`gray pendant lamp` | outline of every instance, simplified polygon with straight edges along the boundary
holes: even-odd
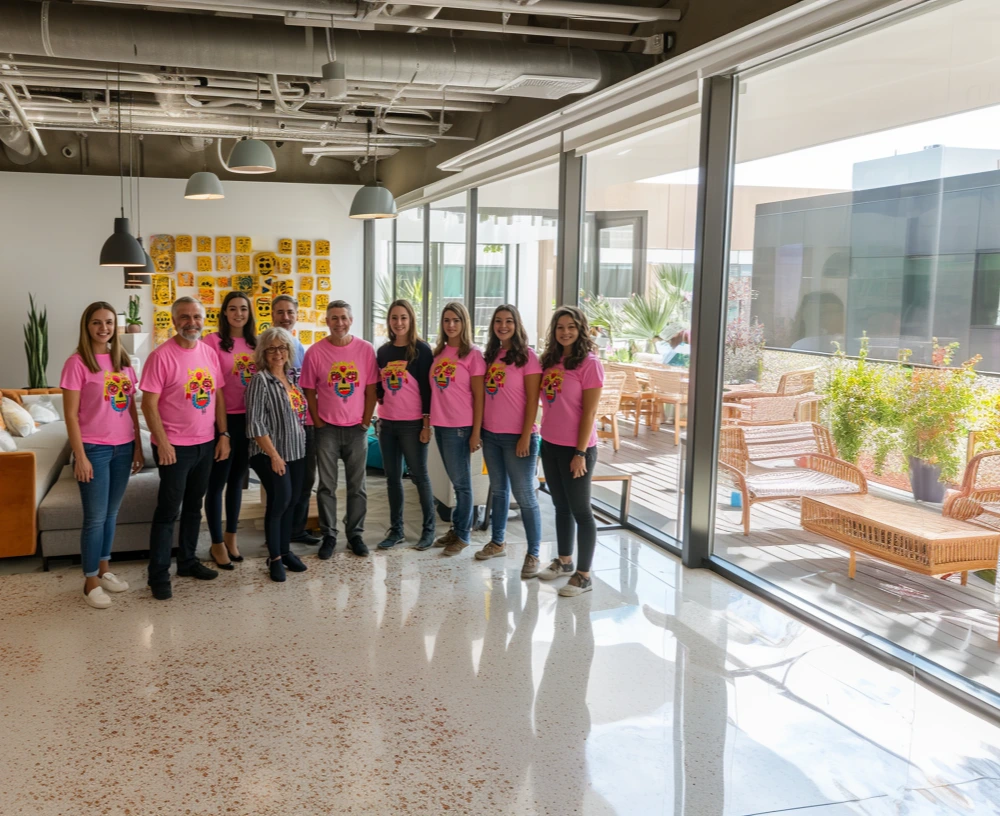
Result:
[[[232,151],[226,164],[231,172],[247,174],[262,174],[276,171],[276,163],[273,153],[265,143],[256,139],[247,138],[237,142]]]
[[[118,99],[117,103],[118,119],[118,147],[120,190],[120,217],[114,218],[114,233],[105,241],[100,254],[100,266],[105,267],[145,267],[148,258],[142,248],[130,232],[129,221],[124,215],[124,180],[121,153],[121,76],[119,64],[118,73]]]
[[[398,214],[395,201],[390,191],[378,182],[377,173],[378,149],[376,144],[374,156],[373,182],[362,187],[356,194],[352,202],[349,214],[350,218],[363,220],[386,219],[396,218]],[[369,121],[369,153],[370,147],[371,135],[374,123]]]
[[[206,170],[193,173],[186,184],[184,198],[191,200],[217,200],[226,198],[220,179],[215,174]]]
[[[328,60],[321,68],[322,84],[326,98],[331,99],[341,99],[346,97],[348,90],[345,64],[337,62],[331,28],[325,29]]]

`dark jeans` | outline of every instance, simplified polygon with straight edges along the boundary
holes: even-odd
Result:
[[[343,458],[346,480],[346,511],[344,520],[345,532],[348,540],[363,533],[367,507],[367,498],[365,482],[368,444],[367,433],[361,424],[353,426],[336,426],[328,424],[315,430],[317,466],[319,474],[319,485],[317,496],[322,535],[337,538],[337,502],[336,495],[339,473],[339,460]]]
[[[174,524],[180,516],[180,527],[178,541],[178,569],[188,569],[196,563],[196,550],[200,528],[202,507],[212,468],[215,444],[211,441],[191,446],[175,446],[176,462],[171,465],[160,465],[158,447],[153,446],[154,459],[158,462],[159,482],[157,505],[153,515],[150,539],[150,558],[148,570],[148,584],[152,586],[170,584],[169,572]]]
[[[532,434],[528,456],[522,458],[516,455],[516,447],[521,434],[500,434],[483,430],[483,454],[490,481],[492,541],[504,544],[511,491],[518,503],[527,541],[528,554],[538,557],[540,549],[541,529],[541,518],[536,493],[538,484],[536,476],[537,466],[538,434]]]
[[[284,475],[278,475],[273,471],[270,458],[262,453],[251,456],[250,465],[257,474],[262,486],[266,493],[265,534],[268,552],[272,559],[289,552],[295,507],[295,498],[300,494],[305,468],[305,458],[287,462]]]
[[[433,493],[428,470],[428,444],[421,443],[419,438],[423,424],[423,419],[397,421],[379,419],[378,436],[386,478],[390,512],[391,530],[402,537],[404,531],[403,520],[404,497],[402,479],[404,456],[412,480],[417,490],[422,510],[422,537],[431,536],[435,530],[435,510]]]
[[[134,447],[134,441],[117,446],[86,443],[82,445],[93,470],[93,477],[89,483],[78,482],[84,515],[81,533],[81,563],[86,577],[98,576],[100,562],[110,560],[119,508],[130,476]]]
[[[543,440],[541,451],[543,470],[555,509],[558,552],[560,556],[572,556],[574,547],[574,533],[577,538],[577,570],[589,573],[596,545],[597,529],[591,505],[591,483],[597,459],[597,446],[587,448],[586,455],[587,474],[574,479],[569,467],[575,454],[575,447],[555,445]]]
[[[452,525],[457,536],[467,544],[470,540],[471,528],[473,516],[473,490],[472,490],[469,441],[471,434],[472,426],[464,427],[434,427],[435,436],[444,466],[456,496],[456,503],[452,513]]]
[[[295,499],[292,523],[292,537],[296,538],[306,532],[308,517],[309,504],[316,479],[316,461],[315,430],[313,425],[306,425],[304,428],[306,436],[306,456],[304,460],[304,474],[301,487]]]
[[[226,532],[232,534],[237,532],[245,479],[248,471],[248,451],[249,441],[246,434],[246,414],[227,414],[227,429],[230,435],[230,457],[213,463],[205,503],[205,516],[213,543],[223,543],[222,517],[223,491],[225,489]]]

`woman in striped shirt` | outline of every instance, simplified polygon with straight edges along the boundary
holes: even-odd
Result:
[[[293,342],[291,335],[284,329],[272,326],[259,337],[255,352],[256,374],[251,380],[245,395],[250,464],[257,474],[266,493],[265,531],[269,556],[267,562],[271,579],[280,582],[285,580],[285,568],[297,573],[308,568],[290,549],[295,500],[301,491],[305,468],[305,421],[307,406],[305,398],[294,379],[290,359]]]

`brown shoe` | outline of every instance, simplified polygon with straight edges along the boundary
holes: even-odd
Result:
[[[522,579],[528,579],[536,577],[540,570],[540,559],[529,554],[525,556],[525,559],[520,573]]]
[[[447,556],[453,556],[458,554],[468,547],[469,543],[461,540],[457,535],[455,535],[453,541],[444,548],[442,555]]]
[[[457,536],[453,528],[450,528],[446,533],[435,540],[433,546],[436,547],[446,547],[457,540]]]
[[[475,554],[475,558],[482,561],[497,557],[503,557],[506,555],[505,544],[491,541]]]

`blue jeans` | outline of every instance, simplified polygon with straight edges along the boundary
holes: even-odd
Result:
[[[532,433],[528,457],[518,457],[515,453],[520,434],[500,434],[483,430],[483,453],[490,480],[492,540],[497,543],[504,543],[511,491],[518,504],[527,540],[529,554],[538,557],[541,534],[541,518],[536,494],[537,484],[536,473],[537,469],[538,435]]]
[[[472,490],[469,441],[473,426],[463,427],[434,427],[435,437],[448,476],[456,495],[456,504],[452,514],[452,524],[455,532],[462,541],[468,543],[470,539],[473,514],[473,494]]]
[[[435,510],[433,493],[427,465],[428,445],[420,442],[420,435],[423,425],[423,419],[410,420],[378,420],[378,437],[386,476],[390,513],[391,530],[400,536],[404,534],[403,517],[404,498],[402,480],[404,456],[413,482],[417,490],[422,510],[422,537],[433,536],[435,529]]]
[[[83,443],[84,451],[93,468],[93,479],[89,482],[79,484],[83,509],[83,524],[81,534],[81,563],[86,577],[98,576],[100,562],[110,560],[119,508],[129,480],[133,458],[134,441],[117,446]]]

